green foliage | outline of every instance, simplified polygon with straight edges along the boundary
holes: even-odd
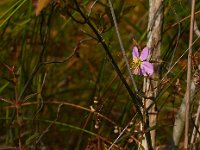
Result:
[[[114,149],[139,149],[142,134],[151,130],[157,129],[157,145],[165,145],[167,141],[172,133],[171,128],[175,116],[175,112],[178,108],[184,94],[186,86],[186,54],[182,56],[188,48],[189,19],[180,20],[190,15],[190,9],[187,2],[167,0],[164,4],[165,5],[161,52],[162,62],[152,62],[161,64],[160,79],[151,79],[160,81],[158,87],[160,91],[157,97],[153,101],[158,105],[158,125],[141,132],[139,124],[141,118],[134,102],[138,98],[132,99],[127,89],[114,68],[112,63],[117,63],[122,75],[126,80],[133,94],[143,96],[142,90],[143,76],[134,76],[139,92],[134,94],[133,87],[121,53],[113,22],[113,18],[110,12],[109,5],[106,0],[90,0],[78,1],[79,9],[77,7],[75,1],[48,0],[43,3],[39,0],[38,8],[33,8],[33,2],[25,0],[7,0],[0,3],[0,90],[0,127],[5,130],[0,130],[0,145],[8,145],[25,149],[42,149],[42,147],[49,149],[83,149],[87,148],[107,149],[118,136],[121,131],[128,125],[127,129],[117,143],[114,144]],[[132,49],[133,45],[138,44],[142,47],[146,46],[147,27],[148,15],[148,3],[145,1],[123,1],[112,0],[120,33],[126,52],[128,60],[132,62]],[[110,62],[108,55],[105,51],[102,43],[91,28],[94,27],[107,46],[115,62]],[[199,60],[199,41],[194,44],[194,52]],[[196,10],[200,9],[200,3],[197,3]],[[114,133],[115,127],[117,127],[119,133]],[[84,14],[86,18],[83,17],[80,11]],[[180,85],[176,84],[179,79]],[[91,26],[87,25],[90,21]]]

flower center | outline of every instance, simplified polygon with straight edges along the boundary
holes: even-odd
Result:
[[[131,69],[136,69],[140,67],[142,63],[142,60],[141,60],[137,58],[133,58],[133,60],[131,64]]]

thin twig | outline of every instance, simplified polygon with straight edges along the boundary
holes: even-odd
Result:
[[[73,107],[79,109],[92,113],[94,113],[95,116],[97,113],[98,113],[98,116],[106,120],[112,124],[114,125],[118,125],[113,121],[111,120],[113,119],[110,119],[102,114],[91,109],[92,108],[88,109],[90,108],[86,108],[82,106],[70,103],[63,101],[62,102],[59,100],[52,100],[50,101],[44,101],[44,104],[51,104],[55,105],[58,104],[62,104],[64,105]],[[37,102],[27,102],[20,105],[22,108],[23,106],[36,105],[39,103]],[[3,107],[3,109],[8,109],[15,108],[15,105],[11,104],[13,105]]]
[[[90,21],[84,14],[79,6],[78,2],[76,0],[74,1],[77,8],[77,10],[80,14],[86,21],[88,25],[92,30],[97,37],[99,41],[102,45],[109,59],[120,79],[126,88],[133,102],[134,103],[138,113],[139,113],[140,118],[142,118],[141,107],[143,107],[141,99],[137,94],[134,94],[127,82],[115,61],[106,43],[105,42],[105,41],[99,33],[98,31],[93,25]]]
[[[118,136],[114,141],[110,147],[109,146],[108,150],[112,150],[111,149],[119,139],[124,133],[127,129],[129,126],[131,121],[132,122],[134,120],[137,115],[137,112],[132,118],[130,122],[129,122]]]
[[[191,91],[191,78],[192,62],[192,49],[193,37],[194,27],[195,7],[195,0],[192,0],[191,18],[190,23],[190,27],[189,44],[188,61],[188,66],[187,77],[187,81],[186,98],[186,105],[185,122],[185,131],[184,148],[187,149],[188,149],[188,139],[189,123],[189,111],[190,107]]]
[[[71,54],[63,60],[57,61],[53,61],[43,62],[39,63],[42,65],[53,64],[57,64],[64,63],[68,61],[70,59],[76,54],[77,50],[83,42],[90,40],[92,39],[90,38],[85,39],[80,41],[79,42],[76,46]]]
[[[181,31],[181,25],[182,24],[178,23],[178,33],[177,38],[174,49],[171,59],[170,63],[169,64],[169,68],[171,68],[175,55],[178,45],[180,37]],[[176,12],[174,7],[172,7],[172,11],[173,11],[177,20],[178,20],[178,16]]]
[[[138,90],[137,86],[133,77],[133,74],[131,73],[130,66],[128,62],[128,61],[125,51],[122,40],[121,39],[121,38],[118,27],[115,14],[112,4],[111,0],[108,0],[109,4],[112,17],[115,27],[118,39],[120,46],[123,56],[124,60],[125,60],[126,66],[128,71],[133,85],[136,93],[138,92]]]
[[[12,104],[14,103],[9,100],[3,99],[5,98],[0,98],[0,100],[6,102],[10,104]]]
[[[97,2],[99,0],[95,0],[91,6],[89,11],[88,16],[89,17],[92,11],[92,10]]]
[[[40,34],[42,46],[43,46],[40,54],[39,59],[37,63],[33,69],[29,77],[21,91],[18,98],[19,101],[22,101],[23,97],[25,93],[25,91],[26,91],[34,76],[40,68],[41,67],[41,63],[43,60],[46,49],[46,45],[49,39],[49,33],[51,20],[54,7],[52,7],[51,12],[47,19],[47,22],[44,35],[43,34],[42,30],[44,25],[43,22],[44,24],[44,19],[45,19],[43,15],[42,14],[42,18],[40,26]]]
[[[58,107],[57,111],[57,115],[54,121],[52,121],[49,125],[42,133],[39,137],[36,142],[36,146],[38,144],[41,139],[44,135],[45,134],[46,134],[54,123],[58,120],[59,114],[61,107],[63,104],[60,104]]]
[[[187,16],[184,18],[171,25],[171,26],[163,31],[164,32],[168,31],[169,29],[174,27],[180,23],[184,22],[185,21],[191,17],[191,15],[190,15],[188,16]],[[200,14],[200,10],[196,12],[195,11],[195,15],[196,15]]]
[[[172,146],[174,150],[175,147],[178,147],[179,142],[181,138],[184,128],[185,118],[186,108],[185,103],[186,105],[186,93],[184,97],[185,98],[183,98],[179,109],[176,115],[173,128],[173,142],[169,144],[173,144],[170,146]],[[190,88],[191,93],[191,97],[194,97],[194,93],[196,92],[196,87],[194,83],[192,81],[191,86],[191,90]]]
[[[44,101],[42,97],[41,98],[41,99],[39,103],[41,103],[38,105],[40,105],[36,113],[35,112],[35,116],[36,118],[37,114],[40,114],[38,113],[42,110],[44,103]],[[47,73],[45,73],[42,84],[40,89],[39,94],[41,94],[43,89],[44,85],[46,79]]]
[[[168,68],[168,70],[162,78],[160,82],[160,83],[164,81],[167,76],[175,66],[187,52],[190,48],[189,46],[188,50],[187,48],[183,53],[176,61],[171,67],[169,70]],[[198,41],[200,37],[197,37],[194,41],[191,46],[192,46]]]
[[[194,127],[193,130],[190,143],[191,145],[191,150],[192,148],[193,143],[194,145],[194,141],[196,137],[197,129],[198,128]],[[196,115],[195,123],[193,123],[197,126],[199,121],[200,113],[200,101],[199,99],[199,104],[198,109]]]

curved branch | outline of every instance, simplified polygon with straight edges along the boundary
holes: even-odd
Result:
[[[142,119],[143,117],[141,111],[141,107],[143,107],[143,105],[141,99],[138,95],[134,94],[133,92],[126,81],[121,72],[112,55],[110,52],[110,51],[107,45],[102,37],[99,33],[98,31],[93,25],[90,21],[84,14],[80,8],[78,2],[75,0],[74,2],[77,8],[77,10],[83,18],[84,20],[85,18],[86,22],[88,25],[92,30],[97,37],[97,38],[102,45],[112,65],[120,79],[126,88],[128,92],[132,99],[133,103],[134,103],[138,113],[139,113],[140,118]]]

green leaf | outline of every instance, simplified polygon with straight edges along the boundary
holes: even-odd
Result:
[[[1,87],[0,88],[0,94],[9,84],[9,82],[7,82]]]
[[[40,134],[36,132],[37,133],[35,133],[27,139],[25,143],[27,144],[25,145],[30,145],[32,143],[38,138]]]

